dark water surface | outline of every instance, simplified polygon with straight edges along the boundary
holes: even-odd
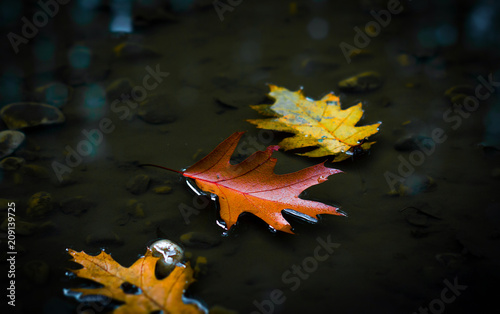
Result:
[[[98,313],[103,310],[98,301],[82,305],[63,294],[63,288],[79,287],[83,282],[65,275],[67,269],[79,267],[69,261],[68,248],[96,255],[103,248],[125,267],[132,264],[156,238],[166,238],[179,242],[181,235],[195,230],[221,242],[209,248],[184,247],[192,264],[200,255],[207,258],[207,267],[185,293],[210,307],[219,306],[242,313],[415,313],[480,313],[489,313],[488,305],[496,303],[500,264],[499,135],[498,122],[500,103],[495,85],[499,85],[498,39],[500,7],[493,1],[400,1],[399,6],[393,1],[219,1],[238,5],[218,15],[212,1],[134,2],[131,26],[118,17],[127,17],[127,1],[72,1],[65,5],[26,42],[10,45],[8,33],[23,34],[23,15],[29,20],[42,9],[33,2],[2,1],[2,52],[0,106],[23,101],[51,101],[34,89],[55,81],[73,89],[70,99],[58,104],[65,117],[65,123],[23,129],[26,142],[11,155],[25,158],[26,164],[44,167],[48,175],[24,168],[0,173],[0,197],[15,202],[17,223],[15,269],[16,307],[8,306],[8,253],[2,259],[2,313]],[[345,171],[308,190],[304,197],[340,207],[349,217],[324,216],[316,226],[290,218],[296,235],[270,232],[264,222],[250,215],[244,215],[225,237],[216,222],[217,210],[213,203],[185,219],[179,208],[194,208],[197,200],[178,174],[157,169],[136,167],[141,163],[152,163],[180,170],[193,164],[235,131],[247,131],[237,161],[268,145],[276,145],[289,134],[259,130],[245,120],[263,117],[248,106],[266,102],[267,82],[295,90],[303,86],[305,95],[316,100],[331,91],[340,96],[343,109],[362,102],[365,113],[359,125],[383,122],[370,152],[329,166]],[[53,168],[54,160],[64,165],[69,147],[76,150],[86,138],[83,131],[98,129],[104,122],[102,142],[64,175],[69,184],[61,184]],[[382,79],[382,86],[370,91],[352,92],[339,89],[340,80],[368,71],[376,71]],[[278,150],[276,173],[288,173],[322,162],[325,158],[308,158]],[[410,134],[429,137],[437,134],[445,139],[426,154],[412,148],[399,152],[393,145]],[[53,210],[37,218],[27,212],[29,196],[42,191],[51,193]],[[147,87],[143,114],[121,102],[113,102],[136,86]],[[388,172],[405,179],[413,195],[389,196]],[[128,180],[142,173],[151,178],[147,191],[136,195],[126,189]],[[384,27],[374,22],[367,25],[372,36],[356,35],[381,11],[389,7],[396,11]],[[470,85],[463,96],[450,101],[444,92],[456,85]],[[341,42],[364,49],[348,62],[342,51]],[[19,235],[19,220],[36,224],[37,230]],[[129,211],[126,204],[133,199],[143,204],[143,213]],[[479,101],[477,108],[462,109],[465,96]],[[88,209],[80,198],[72,208],[66,200],[79,196],[91,203]],[[474,89],[490,76],[492,87],[479,88],[482,96]],[[154,188],[167,185],[173,189],[167,194],[156,194]],[[165,72],[155,80],[144,78],[153,71]],[[112,89],[114,81],[126,78],[132,81]],[[8,213],[4,204],[0,211],[3,222]],[[111,32],[132,26],[130,33]],[[2,251],[9,252],[2,237]],[[324,242],[336,243],[325,250]]]

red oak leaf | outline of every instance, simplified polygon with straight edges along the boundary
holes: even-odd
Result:
[[[271,157],[272,153],[280,148],[277,146],[270,146],[264,151],[257,151],[239,164],[231,164],[230,159],[240,139],[244,132],[237,132],[216,147],[211,153],[183,172],[183,176],[194,179],[200,190],[218,195],[220,206],[220,215],[226,224],[228,230],[236,223],[240,214],[244,212],[252,213],[263,220],[276,230],[293,233],[290,225],[282,215],[282,210],[288,209],[315,218],[317,214],[345,215],[336,208],[319,202],[306,200],[299,198],[299,194],[309,187],[326,181],[329,176],[342,171],[336,169],[325,167],[323,163],[292,173],[279,175],[273,172],[278,159]]]

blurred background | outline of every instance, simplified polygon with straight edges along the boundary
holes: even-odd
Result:
[[[203,256],[207,261],[186,293],[215,313],[415,313],[428,309],[432,313],[486,313],[495,300],[499,275],[500,203],[498,193],[500,174],[500,126],[499,72],[500,2],[491,0],[469,1],[438,0],[274,1],[227,0],[58,0],[23,1],[5,0],[0,2],[1,51],[0,74],[0,175],[2,278],[8,278],[7,216],[8,202],[16,202],[16,307],[8,306],[9,299],[2,296],[2,313],[98,313],[112,310],[114,305],[99,298],[77,301],[62,289],[92,285],[66,273],[79,266],[68,261],[67,248],[95,255],[104,249],[125,267],[131,265],[153,241],[164,237],[182,245],[192,265]],[[295,91],[301,88],[306,96],[316,100],[331,92],[339,96],[343,109],[361,102],[365,113],[358,126],[382,122],[379,133],[369,138],[376,142],[368,152],[328,166],[345,171],[310,189],[301,197],[339,206],[349,217],[327,216],[314,226],[287,216],[297,234],[272,233],[260,219],[244,214],[229,234],[217,225],[218,210],[215,204],[195,197],[178,174],[137,166],[146,162],[180,170],[193,164],[235,131],[248,131],[234,159],[240,161],[253,152],[275,144],[291,134],[258,130],[245,119],[263,118],[249,106],[268,102],[269,83]],[[276,173],[288,173],[325,161],[279,151]],[[306,268],[320,237],[340,245],[326,259]],[[298,287],[285,278],[296,265],[310,270],[295,276]],[[273,289],[282,290],[285,300],[279,304],[269,302]]]

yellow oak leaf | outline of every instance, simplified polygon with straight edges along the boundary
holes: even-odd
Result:
[[[140,258],[131,266],[127,268],[122,266],[113,260],[111,256],[103,251],[97,256],[88,255],[84,252],[79,252],[69,249],[68,253],[73,257],[71,261],[81,264],[83,268],[71,271],[81,278],[92,280],[104,286],[100,288],[89,289],[83,288],[70,290],[83,295],[102,295],[125,303],[113,310],[114,314],[137,313],[150,313],[156,311],[163,311],[163,313],[206,313],[195,303],[184,303],[183,298],[184,290],[194,281],[192,269],[188,263],[184,266],[176,266],[166,278],[158,279],[155,275],[155,267],[158,257],[154,257],[149,249],[144,256]],[[139,288],[138,293],[127,293],[123,288],[124,283]]]
[[[366,138],[378,132],[379,123],[365,126],[355,126],[362,116],[363,112],[361,103],[346,109],[341,109],[339,98],[332,93],[327,94],[321,100],[315,101],[304,96],[302,89],[295,92],[290,91],[285,88],[270,84],[269,96],[275,99],[275,103],[271,105],[255,105],[250,107],[265,115],[274,117],[270,119],[252,119],[246,120],[260,128],[295,133],[295,136],[286,138],[278,144],[285,150],[316,146],[316,149],[298,155],[313,157],[335,155],[334,162],[345,160],[350,157],[357,149],[368,150],[374,142],[363,142]]]

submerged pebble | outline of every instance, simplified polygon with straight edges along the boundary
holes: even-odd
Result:
[[[54,82],[41,86],[35,89],[35,96],[37,100],[54,106],[60,108],[70,100],[73,93],[73,88],[62,83],[58,82]]]
[[[166,97],[165,95],[152,95],[145,100],[140,103],[137,112],[137,116],[144,121],[151,124],[160,124],[171,123],[175,121],[175,118],[171,111],[170,107],[167,106],[165,101]]]
[[[19,131],[10,130],[0,131],[0,158],[6,157],[11,154],[24,142],[25,138],[25,134]]]
[[[375,72],[365,72],[360,74],[347,78],[339,82],[338,85],[341,90],[353,92],[365,92],[374,90],[379,88],[382,84],[382,79],[379,73]]]
[[[41,218],[45,216],[51,212],[53,207],[51,194],[47,192],[40,192],[33,194],[30,198],[28,202],[27,215],[33,218]]]
[[[108,102],[111,103],[116,100],[122,100],[122,95],[124,95],[124,97],[130,97],[130,94],[134,84],[129,78],[119,78],[108,85],[106,89],[106,94]]]
[[[128,201],[127,206],[127,213],[133,218],[143,218],[146,216],[145,211],[145,205],[141,202],[135,199],[132,199]]]
[[[440,253],[435,255],[436,260],[444,266],[448,268],[457,269],[460,265],[463,260],[463,259],[462,255],[454,253],[448,252],[444,253]]]
[[[425,192],[435,185],[435,181],[431,177],[422,175],[412,175],[406,179],[403,183],[401,182],[397,182],[394,189],[388,192],[388,195],[395,196],[409,196],[416,195],[420,193]]]
[[[18,129],[43,125],[57,124],[65,121],[65,118],[62,112],[56,107],[44,103],[26,102],[22,102],[20,103],[15,103],[7,105],[0,110],[0,116],[9,129]]]
[[[0,161],[0,168],[5,170],[6,171],[13,171],[17,170],[25,164],[25,160],[24,158],[16,157],[6,157]]]
[[[149,186],[150,180],[149,176],[148,176],[144,174],[140,174],[133,177],[129,179],[126,186],[127,190],[133,194],[137,195],[146,192]]]
[[[415,205],[411,207],[415,208],[421,213],[433,218],[438,219],[442,219],[442,215],[440,209],[434,206],[432,206],[425,202],[419,202]]]
[[[196,248],[209,248],[214,247],[220,244],[220,239],[204,233],[198,232],[189,232],[181,235],[180,239],[181,243],[187,247]]]
[[[171,192],[172,190],[172,188],[170,186],[166,185],[162,186],[155,187],[153,191],[157,194],[167,194]]]
[[[334,58],[318,56],[314,56],[312,57],[307,57],[302,60],[298,60],[299,63],[296,71],[303,75],[316,75],[331,72],[339,68],[339,64],[332,59]]]
[[[155,58],[161,56],[161,54],[151,47],[143,45],[138,43],[130,42],[124,42],[119,44],[113,48],[115,55],[120,58],[130,59],[135,61],[139,58]]]
[[[413,134],[404,137],[400,139],[395,143],[394,148],[399,151],[411,151],[418,150],[424,148],[428,150],[433,148],[434,144],[433,140],[429,137],[421,135]]]
[[[80,216],[96,206],[96,203],[83,196],[77,196],[75,197],[67,198],[60,201],[59,204],[60,209],[64,214],[68,214],[76,216]]]
[[[92,233],[87,236],[86,241],[85,241],[87,245],[95,246],[116,245],[122,245],[123,243],[122,239],[114,232],[110,230],[106,229],[104,229]]]
[[[465,85],[457,85],[452,87],[445,91],[444,96],[453,104],[462,104],[464,99],[467,97],[475,94],[475,90],[473,86],[471,85],[467,85],[463,84]]]
[[[428,219],[430,219],[426,216],[417,212],[413,212],[415,213],[407,213],[405,216],[406,221],[412,225],[419,227],[425,227],[429,226],[429,222]]]
[[[65,173],[61,176],[61,180],[57,179],[58,180],[53,181],[53,184],[58,187],[63,187],[68,186],[74,184],[78,182],[73,176],[72,174]]]

